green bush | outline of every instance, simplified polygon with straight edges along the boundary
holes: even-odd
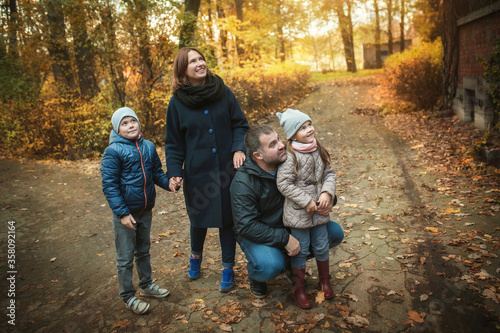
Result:
[[[442,45],[440,39],[432,43],[423,43],[402,53],[394,54],[387,58],[384,64],[384,72],[385,76],[384,81],[380,83],[397,97],[414,105],[416,109],[432,109],[438,105],[441,96],[442,84]]]

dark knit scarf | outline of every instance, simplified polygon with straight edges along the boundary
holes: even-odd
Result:
[[[208,104],[215,102],[219,100],[223,97],[225,90],[225,86],[223,80],[219,76],[215,75],[207,75],[204,86],[194,86],[190,85],[179,88],[174,94],[177,99],[184,104],[189,107],[194,108],[200,108]]]

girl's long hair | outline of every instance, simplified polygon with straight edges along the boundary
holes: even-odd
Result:
[[[316,139],[317,145],[317,149],[321,159],[325,167],[331,163],[331,157],[329,153],[320,143],[318,139]],[[288,140],[286,144],[286,149],[291,155],[293,159],[293,169],[296,176],[298,175],[298,166],[297,159],[295,154],[295,150],[293,149],[292,144],[293,140]]]

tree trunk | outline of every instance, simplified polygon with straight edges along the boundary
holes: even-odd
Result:
[[[70,54],[66,44],[65,25],[62,1],[60,0],[54,0],[46,2],[49,38],[49,53],[52,58],[52,68],[56,82],[60,87],[62,86],[65,93],[69,90],[73,91],[75,87],[75,81],[71,65]]]
[[[400,52],[404,52],[405,48],[405,22],[405,0],[400,0],[400,8],[401,16],[400,25]]]
[[[18,21],[17,0],[9,0],[9,17],[8,22],[9,44],[9,53],[14,56],[18,56],[17,49],[18,44],[17,37]]]
[[[196,29],[197,17],[201,1],[202,0],[185,0],[185,9],[183,17],[183,22],[179,38],[179,48],[192,45],[194,41],[195,31]]]
[[[148,26],[149,0],[133,0],[134,6],[132,13],[133,21],[135,24],[135,28],[137,44],[139,55],[138,71],[141,79],[138,85],[139,94],[138,98],[141,112],[145,120],[142,126],[144,130],[149,133],[154,133],[154,120],[155,122],[154,112],[150,97],[155,81],[153,73],[151,55],[151,50]]]
[[[378,5],[378,0],[374,0],[375,18],[376,23],[375,32],[375,41],[376,63],[376,68],[382,68],[381,51],[381,38],[380,17],[380,13]]]
[[[393,54],[393,43],[392,24],[393,16],[392,0],[387,0],[387,7],[388,25],[387,30],[388,38],[388,51],[389,55]]]
[[[227,31],[221,28],[220,33],[220,38],[222,53],[223,58],[224,58],[223,62],[227,60],[228,58],[227,39]],[[218,19],[222,19],[225,18],[225,13],[223,8],[217,3],[216,9],[217,8]]]
[[[332,39],[331,33],[332,32],[328,31],[328,38],[330,50],[330,53],[332,68],[331,68],[334,72],[335,70],[335,54],[334,49],[331,38]]]
[[[279,41],[278,50],[277,55],[281,61],[282,62],[286,61],[285,48],[285,42],[283,34],[283,22],[281,12],[282,0],[278,0],[276,5],[277,25],[277,33]]]
[[[69,16],[71,24],[73,39],[78,81],[81,97],[85,99],[89,100],[96,96],[99,90],[97,84],[95,76],[95,68],[93,56],[90,50],[90,44],[87,32],[87,20],[84,5],[81,0],[77,0],[71,2],[71,13]]]
[[[468,0],[443,0],[440,17],[442,30],[441,36],[443,47],[443,103],[442,108],[451,108],[456,92],[458,81],[459,42],[458,37],[457,19],[463,15],[463,11],[467,10]]]
[[[347,69],[347,71],[352,72],[356,72],[355,58],[354,53],[354,48],[352,32],[351,6],[349,1],[337,0],[335,4],[335,9],[339,19],[341,34],[344,46],[344,51]],[[347,3],[348,14],[346,14],[344,10],[344,5]]]
[[[235,8],[236,12],[236,16],[240,23],[240,24],[244,22],[243,13],[243,4],[244,0],[234,0]],[[238,58],[239,65],[241,66],[242,62],[244,59],[245,50],[244,49],[242,43],[239,39],[237,35],[236,37],[236,46]],[[240,30],[240,28],[237,29]]]
[[[107,60],[110,77],[112,84],[114,93],[113,100],[113,107],[121,107],[126,105],[126,96],[125,85],[126,81],[123,75],[123,70],[119,56],[120,52],[117,46],[115,26],[115,20],[113,17],[113,5],[107,0],[102,9],[102,21],[104,26],[107,39],[106,47],[107,51],[106,62]]]

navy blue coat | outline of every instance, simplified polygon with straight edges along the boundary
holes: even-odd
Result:
[[[167,171],[168,177],[183,177],[183,190],[188,214],[192,226],[199,228],[221,227],[232,225],[232,218],[229,194],[229,187],[234,174],[233,155],[235,151],[245,151],[244,138],[249,126],[236,98],[230,89],[226,86],[223,98],[215,103],[209,104],[202,108],[191,108],[183,104],[174,96],[170,100],[167,111],[165,149]]]
[[[137,141],[126,139],[116,133],[113,129],[110,138],[110,144],[105,150],[102,159],[101,167],[102,185],[102,189],[112,211],[120,218],[126,215],[152,209],[154,207],[156,194],[155,189],[155,183],[163,188],[168,190],[168,179],[161,167],[161,163],[153,143],[140,137]]]

